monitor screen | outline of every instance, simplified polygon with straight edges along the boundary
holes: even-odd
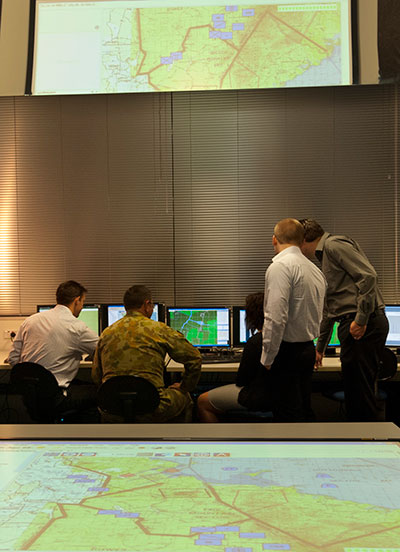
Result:
[[[239,0],[231,6],[217,0],[54,0],[36,0],[36,11],[32,91],[35,95],[58,94],[83,94],[211,90],[226,90],[318,86],[348,85],[352,83],[351,64],[351,0],[254,0],[250,2]]]
[[[338,328],[339,324],[338,322],[334,322],[331,337],[327,346],[329,348],[340,347],[340,342],[338,336]],[[314,344],[316,344],[318,339],[317,337],[315,340],[314,338]]]
[[[389,322],[389,331],[386,342],[386,346],[400,347],[400,305],[386,305],[385,312]]]
[[[207,551],[236,552],[288,551],[293,552],[357,552],[398,551],[400,540],[400,448],[397,442],[346,442],[190,441],[156,440],[140,441],[68,440],[60,441],[2,440],[0,444],[0,493],[1,515],[0,550],[70,551],[189,552]]]
[[[244,307],[233,306],[233,345],[236,347],[240,347],[244,345],[251,336],[253,334],[247,329],[246,322],[246,311]]]
[[[80,313],[78,318],[84,322],[92,331],[99,335],[100,327],[100,305],[85,305]],[[40,312],[51,309],[55,306],[53,305],[37,305],[37,311]]]
[[[105,326],[110,326],[110,325],[124,317],[126,313],[125,307],[123,305],[111,304],[106,306],[107,311],[106,316],[106,321]],[[151,319],[155,321],[164,321],[160,315],[161,308],[159,303],[155,303],[154,306],[153,313]]]
[[[168,307],[167,312],[167,323],[173,328],[183,333],[190,343],[197,347],[230,347],[230,309],[226,307],[219,308],[219,307],[198,308],[193,307]]]

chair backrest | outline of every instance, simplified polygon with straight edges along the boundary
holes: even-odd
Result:
[[[378,380],[382,381],[390,379],[396,374],[397,370],[397,358],[395,353],[389,348],[385,347],[382,354],[378,372]]]
[[[99,408],[104,412],[123,417],[125,422],[133,422],[136,415],[151,413],[158,407],[160,400],[159,394],[156,387],[146,379],[136,376],[131,375],[127,376],[116,376],[111,378],[106,381],[99,387],[97,395],[97,400]]]
[[[55,410],[62,402],[64,398],[61,390],[54,375],[42,366],[36,363],[28,362],[17,363],[11,370],[10,375],[10,382],[15,386],[17,391],[21,393],[25,405],[31,418],[35,421],[44,422],[49,422],[54,421],[54,414]]]

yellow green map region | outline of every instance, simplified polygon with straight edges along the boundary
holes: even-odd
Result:
[[[77,477],[100,476],[103,481],[102,488],[94,495],[83,498],[76,503],[66,499],[45,503],[18,540],[16,550],[81,551],[91,550],[144,552],[170,551],[175,552],[262,552],[266,550],[289,550],[293,552],[344,552],[386,550],[398,552],[400,540],[400,515],[398,510],[339,500],[326,496],[301,493],[293,487],[221,484],[213,483],[201,476],[194,458],[188,458],[181,462],[142,458],[119,458],[76,457],[60,461]],[[24,488],[16,485],[14,489],[9,489],[10,499],[13,491],[19,494],[24,493]],[[224,466],[224,458],[216,458],[215,462]],[[57,486],[56,480],[47,484]],[[248,476],[257,476],[249,471]],[[187,475],[190,469],[194,475]],[[377,547],[371,548],[372,541]]]
[[[341,49],[341,2],[328,2],[319,4],[306,4],[292,6],[264,5],[203,6],[193,7],[139,8],[132,10],[131,65],[131,79],[144,89],[157,91],[258,88],[281,87],[312,68],[319,66],[325,60],[329,60],[329,72],[336,77],[325,84],[342,84],[342,71],[340,55],[333,57],[334,52]],[[113,24],[118,24],[118,14],[114,14]]]
[[[170,316],[170,323],[173,328],[183,333],[190,343],[196,346],[217,345],[218,341],[217,320],[217,311],[188,310],[186,311],[181,310],[179,311],[171,311]]]

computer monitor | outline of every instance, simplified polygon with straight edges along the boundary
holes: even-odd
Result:
[[[100,552],[106,550],[133,551],[196,552],[203,550],[270,552],[275,551],[307,552],[316,551],[398,551],[399,541],[400,489],[398,474],[400,470],[400,449],[398,441],[271,441],[247,438],[242,440],[209,438],[204,440],[160,438],[154,439],[100,437],[97,430],[93,439],[64,438],[62,426],[56,439],[0,439],[0,501],[2,505],[0,550],[68,550]]]
[[[389,322],[389,331],[386,342],[386,346],[400,348],[400,305],[385,305],[385,312]]]
[[[231,342],[230,337],[230,309],[226,307],[167,307],[167,324],[173,328],[183,333],[190,343],[196,347],[202,347],[206,348],[217,347],[225,348],[230,346]]]
[[[247,327],[246,322],[246,311],[244,307],[234,306],[233,309],[233,347],[242,347],[247,341],[251,337],[252,333]]]
[[[101,320],[100,311],[100,305],[85,305],[81,311],[78,318],[84,322],[88,327],[98,335],[99,335],[100,331],[100,318]],[[46,310],[52,309],[55,305],[37,305],[37,312],[42,312]]]
[[[109,326],[120,319],[125,316],[126,312],[124,305],[120,304],[109,304],[102,307],[105,309],[105,316],[103,316],[103,329]],[[165,318],[165,306],[161,303],[155,303],[154,306],[153,313],[151,317],[152,320],[157,321],[164,322]]]
[[[338,322],[334,322],[332,332],[327,348],[328,354],[330,350],[334,352],[333,349],[337,347],[340,347],[340,342],[338,336],[338,328],[339,324]],[[315,338],[314,340],[314,344],[316,344],[318,339],[319,338]]]

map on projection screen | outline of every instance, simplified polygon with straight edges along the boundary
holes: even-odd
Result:
[[[219,1],[189,0],[108,0],[72,1],[37,0],[36,15],[33,82],[32,94],[79,94],[240,89],[342,85],[351,84],[350,19],[350,0],[302,1],[265,0],[227,5]]]
[[[272,551],[311,552],[400,552],[400,449],[398,443],[384,442],[192,442],[141,441],[135,442],[57,442],[5,441],[0,444],[0,550],[169,552],[257,552]]]

